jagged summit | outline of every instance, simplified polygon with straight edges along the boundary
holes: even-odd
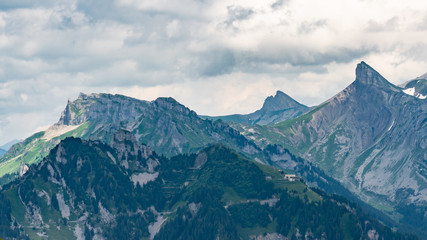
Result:
[[[289,96],[283,92],[279,90],[278,90],[275,95],[276,96],[271,96],[267,97],[261,109],[261,111],[276,111],[281,110],[298,107],[303,106],[303,105],[299,103]]]
[[[59,120],[58,124],[65,125],[70,125],[73,117],[70,105],[71,105],[71,101],[69,100],[68,99],[67,104],[64,110],[61,114],[60,120]]]
[[[238,114],[224,116],[212,117],[205,117],[212,120],[220,119],[226,121],[234,122],[238,123],[251,124],[266,125],[273,124],[285,121],[297,117],[310,110],[310,107],[301,104],[283,92],[278,90],[274,96],[270,96],[266,98],[262,108],[252,113],[244,115]]]
[[[358,82],[367,85],[372,85],[380,87],[390,86],[393,85],[389,82],[380,74],[374,69],[363,61],[357,65],[356,72],[356,78],[355,82]]]

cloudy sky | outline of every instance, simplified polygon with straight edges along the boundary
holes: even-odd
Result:
[[[80,92],[100,92],[119,93],[146,100],[152,100],[160,96],[171,96],[200,114],[218,115],[234,113],[248,113],[260,108],[265,98],[280,89],[305,105],[316,105],[329,98],[353,81],[355,65],[363,59],[393,83],[398,84],[421,75],[427,72],[427,1],[421,0],[257,0],[84,0],[0,0],[0,145],[12,139],[21,139],[56,122],[68,99],[74,100]]]

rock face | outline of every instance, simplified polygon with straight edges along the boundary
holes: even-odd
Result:
[[[29,169],[29,168],[26,164],[22,163],[21,164],[19,170],[19,177],[25,176],[24,175]]]
[[[249,124],[254,125],[252,124],[266,125],[273,124],[281,122],[298,117],[309,110],[310,108],[296,101],[281,91],[277,91],[276,95],[267,97],[264,103],[262,108],[253,113],[245,115],[237,114],[224,116],[214,117],[205,117],[211,119],[221,119],[225,121],[230,121],[238,123]]]
[[[146,144],[158,152],[169,156],[181,153],[194,152],[211,143],[221,142],[248,153],[258,151],[256,145],[247,140],[235,130],[224,123],[219,121],[215,122],[199,118],[195,112],[180,104],[172,98],[159,98],[151,102],[143,101],[119,95],[99,94],[92,94],[90,95],[80,94],[79,98],[73,102],[69,102],[58,123],[60,125],[78,125],[86,123],[87,126],[82,135],[85,138],[102,140],[109,142],[111,137],[114,132],[120,129],[125,129],[135,134],[138,141]]]
[[[379,209],[394,208],[395,211],[386,212],[394,218],[406,223],[408,215],[420,217],[421,221],[413,224],[422,229],[427,225],[427,220],[424,215],[427,203],[427,101],[405,94],[402,89],[390,83],[364,62],[357,65],[356,79],[352,84],[329,100],[307,114],[269,129],[270,132],[280,133],[281,138],[272,141],[289,147],[322,169],[364,200]],[[407,206],[414,205],[412,214],[407,215]]]

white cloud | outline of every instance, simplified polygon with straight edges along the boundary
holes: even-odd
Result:
[[[228,1],[224,0],[145,1],[127,0],[69,0],[53,1],[5,0],[0,3],[0,120],[0,143],[16,138],[23,138],[39,126],[45,126],[57,120],[68,98],[74,99],[80,92],[118,92],[144,99],[153,99],[159,96],[171,96],[200,113],[216,115],[234,113],[247,113],[260,108],[265,97],[280,89],[305,104],[314,105],[327,99],[349,84],[354,78],[355,63],[365,60],[392,82],[397,84],[427,72],[427,40],[426,36],[427,2],[415,0],[400,1],[394,0],[352,0],[348,1],[332,0],[323,1],[307,0]],[[30,120],[32,124],[24,124],[20,119]]]

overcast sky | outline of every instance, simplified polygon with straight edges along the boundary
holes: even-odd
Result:
[[[265,98],[280,89],[305,105],[316,105],[326,100],[344,88],[354,80],[356,63],[364,60],[395,85],[427,73],[427,1],[421,0],[253,0],[232,1],[219,0],[0,0],[0,146],[11,139],[21,139],[56,122],[68,99],[74,100],[80,92],[101,92],[118,93],[146,100],[152,100],[160,96],[171,96],[199,114],[218,115],[237,113],[248,113],[260,108]]]

